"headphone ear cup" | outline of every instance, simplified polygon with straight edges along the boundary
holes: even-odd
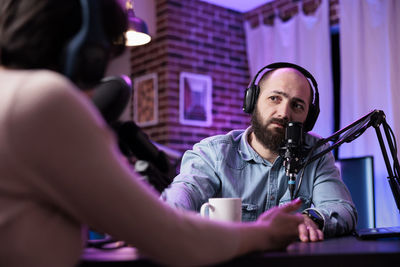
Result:
[[[259,86],[254,84],[252,85],[246,89],[245,94],[244,100],[243,107],[244,112],[251,114],[253,112],[259,92]]]
[[[311,131],[315,124],[319,114],[319,108],[318,108],[313,104],[312,104],[309,109],[308,115],[305,122],[304,123],[304,131],[307,132]]]
[[[61,59],[62,73],[73,81],[78,84],[81,89],[89,89],[100,81],[104,74],[108,62],[110,45],[104,33],[102,21],[102,8],[96,0],[80,0],[82,16],[82,25],[80,29],[66,45]]]

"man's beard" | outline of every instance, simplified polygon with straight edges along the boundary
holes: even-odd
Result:
[[[275,153],[279,154],[279,149],[284,145],[285,135],[285,128],[287,124],[287,120],[274,118],[269,119],[265,124],[262,123],[262,119],[257,108],[253,114],[251,120],[252,131],[253,131],[258,141],[262,144],[264,148],[268,149]],[[275,122],[285,126],[282,128],[278,128],[274,127],[273,129],[268,128],[268,126]]]

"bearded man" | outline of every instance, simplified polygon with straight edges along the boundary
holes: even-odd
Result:
[[[259,90],[255,98],[255,106],[252,112],[251,126],[244,130],[234,130],[226,134],[209,137],[194,145],[193,149],[186,152],[183,157],[180,172],[169,187],[162,193],[161,198],[172,206],[190,210],[199,211],[202,204],[208,202],[208,198],[219,198],[238,197],[242,199],[242,221],[254,221],[263,212],[272,208],[289,202],[290,198],[283,160],[279,153],[279,149],[284,142],[286,124],[290,121],[305,123],[313,106],[313,100],[315,94],[308,79],[304,74],[305,70],[299,66],[289,63],[269,70],[263,74],[259,82]],[[332,153],[328,153],[305,167],[301,186],[298,192],[298,196],[302,201],[301,210],[304,214],[304,223],[299,225],[299,239],[304,242],[320,241],[327,237],[339,236],[350,233],[354,230],[357,219],[357,214],[349,192],[341,178]],[[310,148],[321,138],[314,134],[304,133],[304,148]],[[325,149],[327,145],[313,151],[313,155]]]

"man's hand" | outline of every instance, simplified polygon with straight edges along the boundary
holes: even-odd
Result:
[[[257,223],[268,229],[268,237],[266,242],[264,239],[265,245],[264,249],[269,250],[280,249],[284,248],[292,242],[296,240],[299,234],[299,225],[304,223],[304,219],[299,213],[295,213],[301,206],[301,199],[297,199],[283,206],[275,207],[262,214],[257,221]]]
[[[325,238],[324,237],[323,233],[318,227],[308,216],[303,214],[304,219],[304,223],[303,223],[298,226],[299,236],[300,240],[303,242],[314,242],[321,241]]]

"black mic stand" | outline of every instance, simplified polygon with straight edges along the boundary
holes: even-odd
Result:
[[[284,159],[283,164],[285,168],[285,173],[288,178],[288,187],[290,194],[291,201],[294,197],[296,181],[296,177],[298,173],[302,166],[301,151],[303,140],[303,124],[299,122],[288,122],[285,132],[285,146],[280,148],[281,152],[280,153]]]
[[[400,167],[397,155],[396,143],[394,134],[387,122],[385,114],[382,110],[374,110],[366,115],[330,136],[328,138],[322,139],[315,144],[307,155],[309,158],[314,150],[331,141],[338,140],[329,147],[310,158],[306,162],[302,164],[302,168],[305,168],[308,164],[321,157],[332,150],[338,147],[345,142],[349,143],[351,142],[363,134],[367,128],[371,127],[371,126],[375,128],[377,136],[388,173],[388,181],[399,212],[400,212],[400,182],[399,175]],[[388,146],[392,157],[393,167],[391,164],[380,128],[382,124]],[[302,174],[298,186],[295,196],[297,196],[302,180]],[[342,133],[346,133],[341,138],[337,139]]]
[[[285,166],[286,170],[285,174],[289,178],[288,182],[288,186],[290,194],[291,200],[293,200],[294,199],[295,185],[296,178],[298,171],[302,168],[300,159],[297,157],[292,157],[287,154],[290,154],[290,152],[286,152],[284,158],[285,156],[285,159],[283,165]]]

